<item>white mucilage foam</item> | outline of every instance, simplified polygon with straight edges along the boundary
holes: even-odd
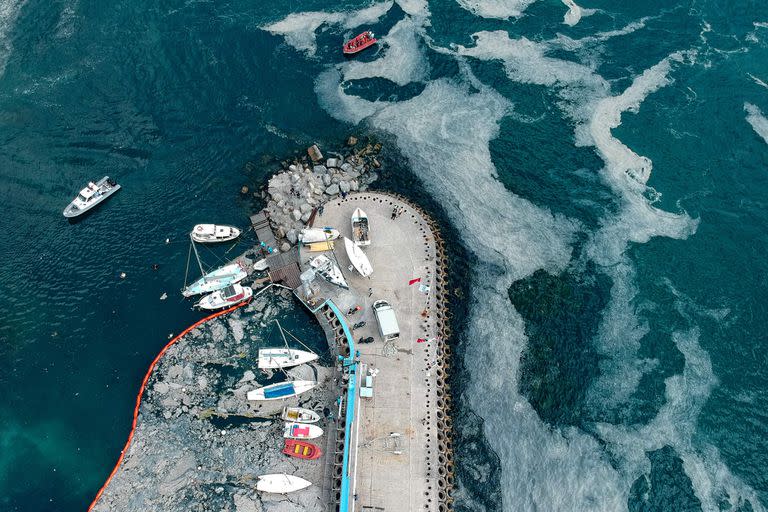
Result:
[[[463,8],[471,12],[477,16],[485,18],[502,19],[516,18],[522,16],[527,7],[537,0],[457,0],[458,4]]]
[[[589,16],[595,13],[596,9],[583,9],[572,0],[561,0],[568,7],[568,11],[564,15],[563,23],[570,26],[575,26],[584,17]]]
[[[763,114],[759,107],[749,103],[744,103],[744,109],[747,114],[746,119],[756,133],[768,144],[768,120]]]

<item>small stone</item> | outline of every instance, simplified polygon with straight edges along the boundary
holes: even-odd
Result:
[[[294,220],[298,221],[301,217],[301,211],[297,209],[294,209],[292,213]]]
[[[323,183],[325,186],[329,186],[330,185],[332,180],[330,175],[328,174],[324,174],[322,178]]]
[[[350,189],[353,191],[358,191],[359,189],[359,185],[357,180],[354,180],[350,181]]]
[[[297,233],[295,229],[290,229],[286,234],[286,239],[292,244],[296,244],[297,242]]]
[[[323,165],[315,165],[313,168],[313,172],[316,174],[323,174],[328,172],[327,166]]]
[[[346,181],[340,181],[339,184],[339,190],[344,193],[348,193],[350,190],[350,186],[348,182]]]
[[[377,158],[373,158],[372,163],[375,168],[380,168],[381,166],[381,165]]]
[[[281,246],[280,248],[281,252],[286,252],[290,250],[291,249],[291,245],[287,242],[284,242]]]
[[[339,185],[338,185],[334,183],[327,187],[325,191],[326,193],[327,194],[332,196],[338,194],[339,192]]]
[[[306,223],[308,222],[310,217],[311,217],[311,211],[309,212],[304,212],[306,213],[302,214],[301,219],[302,222]]]
[[[326,161],[326,166],[329,167],[335,168],[339,167],[342,163],[341,159],[335,158],[328,158]]]
[[[353,167],[350,163],[346,162],[345,163],[341,165],[341,169],[346,173],[348,173],[352,172],[354,168]]]
[[[309,148],[308,148],[307,152],[310,158],[313,162],[317,162],[323,159],[323,156],[319,149],[317,145],[313,145]]]
[[[347,140],[347,145],[350,146],[354,146],[357,144],[358,140],[355,136],[350,136]]]
[[[289,170],[293,172],[298,172],[298,168],[295,164],[291,164],[290,166],[289,164]]]
[[[304,213],[311,212],[313,208],[312,207],[312,206],[306,203],[303,203],[300,207],[301,212]]]

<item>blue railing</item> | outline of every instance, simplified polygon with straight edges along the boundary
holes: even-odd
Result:
[[[348,342],[350,351],[348,357],[344,358],[343,365],[346,369],[350,377],[348,382],[346,412],[345,427],[345,439],[343,456],[341,493],[339,507],[339,512],[348,512],[350,499],[350,476],[349,472],[350,454],[351,430],[354,421],[356,393],[356,374],[357,366],[355,362],[355,353],[354,340],[350,330],[342,314],[331,300],[327,300],[326,302],[338,318]]]

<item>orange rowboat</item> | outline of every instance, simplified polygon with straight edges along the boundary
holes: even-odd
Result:
[[[377,40],[374,36],[373,32],[367,31],[360,34],[354,38],[343,44],[343,53],[346,55],[353,55],[375,44]]]
[[[286,439],[283,451],[284,454],[294,457],[307,460],[317,460],[322,454],[322,450],[314,444],[304,441],[290,439]]]

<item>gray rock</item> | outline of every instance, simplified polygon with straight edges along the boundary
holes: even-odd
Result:
[[[304,213],[311,212],[313,208],[312,207],[312,206],[306,203],[305,203],[301,205],[300,209],[302,213]]]
[[[289,242],[290,243],[294,245],[297,243],[297,231],[294,229],[292,229],[286,232],[286,238]]]
[[[325,191],[327,195],[335,195],[339,193],[339,185],[338,185],[334,183],[327,187]]]
[[[359,185],[357,180],[354,180],[350,181],[350,189],[353,191],[358,191],[359,189]]]
[[[354,168],[353,167],[350,163],[349,164],[348,162],[341,165],[341,169],[346,173],[348,173],[352,172]]]
[[[344,193],[348,193],[350,190],[350,186],[348,182],[346,181],[340,181],[339,184],[339,190]]]
[[[294,209],[292,213],[293,218],[297,221],[300,220],[301,216],[301,211],[297,209]]]
[[[331,168],[335,168],[339,167],[342,163],[342,160],[337,158],[328,158],[326,161],[326,166]]]
[[[291,245],[287,242],[284,242],[280,247],[281,252],[286,252],[290,250],[291,249]]]
[[[323,159],[323,156],[319,149],[317,145],[313,145],[309,148],[308,148],[307,152],[309,156],[313,162],[317,162]]]
[[[326,166],[322,165],[315,165],[313,168],[313,172],[317,174],[323,174],[328,172],[328,170]]]
[[[306,212],[302,215],[301,220],[302,222],[306,223],[308,222],[310,217],[311,217],[311,211],[307,212]]]
[[[324,174],[322,177],[323,184],[328,187],[331,183],[331,176],[328,174]]]
[[[358,140],[355,136],[349,136],[349,138],[347,140],[347,145],[351,146],[355,146],[357,144]]]

